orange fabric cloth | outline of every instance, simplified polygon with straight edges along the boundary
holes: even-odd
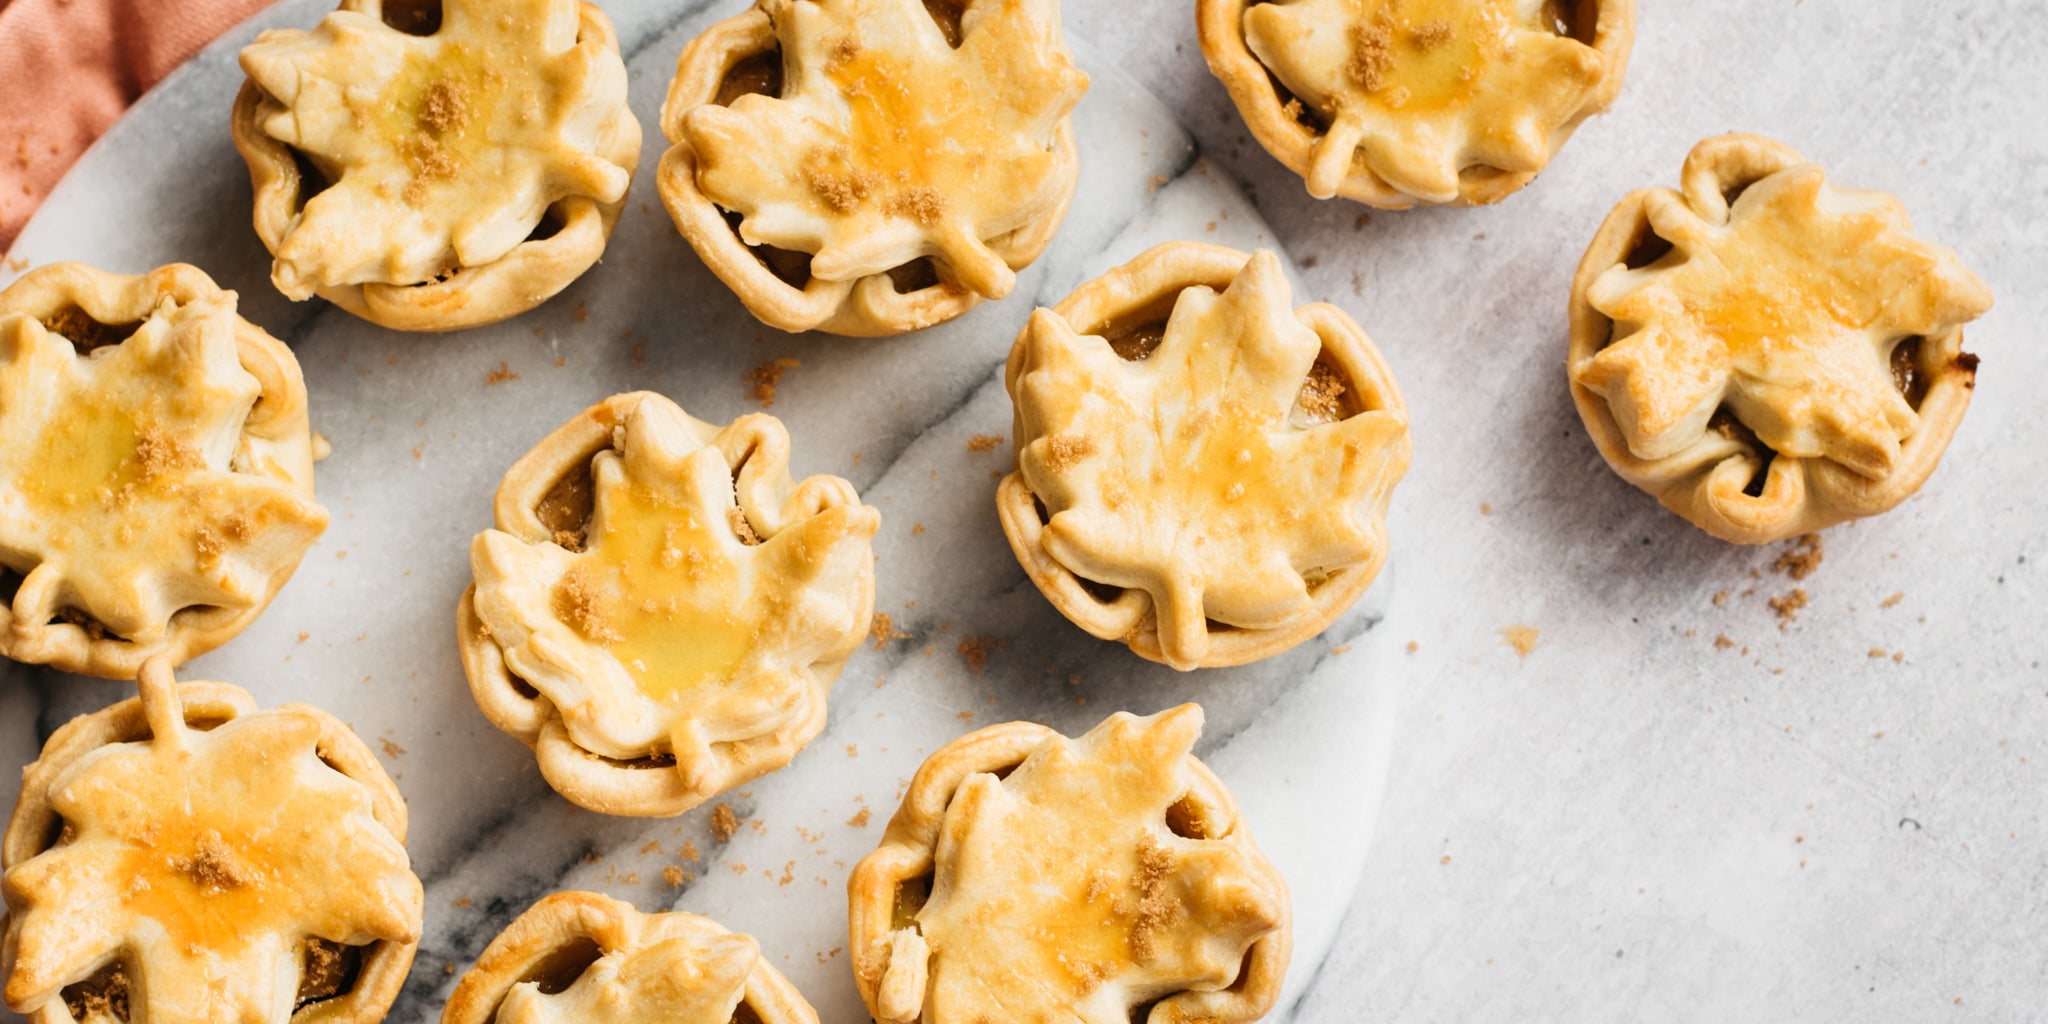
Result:
[[[82,153],[136,99],[214,38],[266,5],[271,0],[0,0],[0,251],[5,251],[44,197]]]

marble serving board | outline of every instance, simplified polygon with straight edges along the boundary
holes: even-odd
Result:
[[[1117,709],[1145,713],[1196,700],[1208,713],[1199,753],[1221,774],[1292,891],[1296,947],[1283,1007],[1291,1007],[1328,949],[1354,889],[1379,802],[1391,726],[1389,573],[1324,635],[1261,665],[1181,675],[1067,624],[1029,583],[1007,548],[993,506],[996,477],[1012,463],[1008,443],[977,453],[967,440],[1011,429],[1001,365],[1028,312],[1155,243],[1184,237],[1245,247],[1274,246],[1273,236],[1233,184],[1213,173],[1166,107],[1075,41],[1093,86],[1075,114],[1082,178],[1063,231],[1009,297],[935,329],[880,342],[784,334],[757,324],[679,238],[654,189],[659,107],[683,44],[742,3],[607,2],[629,60],[632,105],[648,136],[627,208],[603,262],[543,308],[495,327],[444,336],[392,333],[320,302],[288,303],[267,282],[268,256],[250,229],[247,174],[228,141],[227,110],[241,79],[234,52],[263,27],[314,25],[331,0],[286,0],[219,42],[142,101],[69,175],[15,245],[1,285],[27,266],[74,258],[125,273],[190,261],[241,295],[242,314],[292,345],[306,373],[315,427],[333,442],[317,483],[333,524],[268,611],[248,632],[180,673],[244,685],[262,705],[306,700],[339,714],[380,751],[411,809],[410,853],[427,889],[425,938],[393,1021],[433,1021],[455,977],[508,921],[542,894],[570,887],[610,893],[647,910],[686,909],[750,934],[831,1023],[864,1019],[846,955],[846,874],[874,846],[910,775],[931,750],[975,727],[1028,718],[1076,735]],[[606,394],[650,388],[717,423],[763,407],[747,371],[774,359],[796,359],[772,390],[772,409],[794,436],[793,472],[844,475],[879,510],[877,606],[904,636],[857,653],[835,688],[827,730],[788,767],[725,797],[744,825],[725,843],[710,834],[711,805],[674,819],[611,818],[575,808],[544,785],[527,749],[489,724],[473,705],[454,647],[454,603],[469,579],[468,541],[490,523],[491,494],[505,469],[549,430]],[[128,686],[10,665],[0,668],[0,763],[25,765],[56,725],[133,693]],[[12,768],[0,773],[0,800],[11,804],[19,784]]]

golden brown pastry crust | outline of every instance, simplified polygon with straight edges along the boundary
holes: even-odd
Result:
[[[493,1024],[514,988],[530,981],[542,984],[535,994],[551,989],[558,992],[574,982],[546,976],[563,973],[560,957],[589,942],[601,957],[629,956],[667,943],[689,967],[717,977],[692,977],[699,985],[715,980],[735,990],[702,994],[733,999],[762,1024],[817,1024],[818,1016],[801,995],[758,951],[751,937],[733,933],[712,920],[687,913],[642,914],[628,905],[593,892],[565,891],[543,897],[505,928],[463,976],[443,1009],[442,1024]],[[650,1024],[693,1024],[633,1012],[638,1008],[630,1001],[618,1006],[616,1019],[640,1020]],[[623,986],[618,993],[631,999],[633,989]]]
[[[1308,105],[1284,88],[1247,40],[1246,11],[1274,5],[1252,0],[1197,0],[1199,39],[1212,72],[1223,81],[1252,134],[1276,159],[1306,179],[1310,193],[1322,199],[1338,194],[1380,208],[1401,209],[1420,204],[1477,205],[1496,203],[1529,183],[1586,118],[1606,110],[1620,90],[1634,36],[1634,0],[1571,0],[1573,51],[1559,54],[1560,63],[1503,92],[1527,97],[1523,110],[1508,103],[1480,118],[1475,110],[1462,119],[1442,119],[1427,132],[1409,135],[1397,130],[1422,121],[1422,115],[1396,110],[1377,114],[1367,123]],[[1447,161],[1457,174],[1454,191],[1422,189],[1394,168]],[[1357,55],[1351,66],[1323,69],[1336,78],[1371,78],[1373,73],[1355,71]],[[1377,12],[1401,5],[1389,0],[1366,0]],[[1514,0],[1524,7],[1537,0]]]
[[[940,748],[920,766],[878,849],[862,860],[849,879],[849,933],[855,979],[871,1016],[887,1024],[951,1024],[978,1019],[971,1006],[934,1007],[936,974],[957,969],[976,979],[966,989],[996,1000],[1009,992],[1024,1005],[1090,1019],[1124,1019],[1138,1003],[1157,1000],[1144,1019],[1150,1024],[1233,1024],[1262,1017],[1277,999],[1291,951],[1290,910],[1284,882],[1255,846],[1222,782],[1187,750],[1201,730],[1201,708],[1185,705],[1144,719],[1119,712],[1077,741],[1035,723],[1013,722],[972,732]],[[1030,760],[1039,772],[1108,771],[1092,797],[1065,790],[1033,805],[1043,813],[1114,817],[1111,843],[1136,836],[1135,865],[1118,865],[1093,834],[1075,847],[1072,833],[1009,835],[997,854],[1013,851],[1035,880],[1021,891],[986,877],[936,877],[943,863],[957,862],[993,791],[1031,788],[1036,781],[1010,780]],[[1223,950],[1235,954],[1214,983],[1133,991],[1131,974],[1203,946],[1211,958]],[[1008,932],[1021,913],[1092,916],[1108,909],[1113,930],[1101,944],[1091,924],[1047,924],[1035,933],[1057,948],[1032,947]],[[927,901],[948,900],[969,922],[999,922],[994,933],[955,930],[929,943],[921,933]],[[1187,903],[1160,903],[1148,888],[1176,874],[1195,875],[1177,890]],[[1202,913],[1201,926],[1228,928],[1231,935],[1170,936],[1187,926],[1190,913]],[[1050,993],[1070,985],[1084,993],[1074,1005],[1043,1005]],[[1178,780],[1178,794],[1152,800],[1162,769]],[[1143,954],[1136,932],[1157,929]],[[1010,988],[1019,973],[1031,977],[1023,991]],[[1150,762],[1165,753],[1172,763]]]
[[[1570,301],[1570,363],[1573,400],[1599,451],[1620,475],[1714,536],[1742,544],[1768,543],[1888,510],[1916,492],[1933,471],[1968,407],[1977,360],[1963,351],[1963,324],[1990,307],[1991,295],[1949,250],[1915,237],[1903,207],[1886,194],[1836,189],[1792,148],[1759,136],[1730,133],[1698,143],[1685,161],[1681,190],[1647,189],[1630,194],[1604,221],[1576,272]],[[1831,219],[1848,226],[1859,241],[1839,248],[1816,238],[1803,266],[1755,262],[1751,255],[1790,260],[1754,243],[1695,263],[1713,277],[1683,279],[1700,293],[1677,296],[1684,310],[1656,310],[1661,341],[1655,350],[1624,350],[1621,343],[1649,333],[1642,321],[1619,325],[1604,309],[1638,315],[1652,308],[1640,295],[1686,263],[1686,253],[1743,244],[1745,220],[1770,243]],[[1795,325],[1765,360],[1732,348],[1722,336],[1759,320],[1766,335],[1811,311],[1783,307],[1786,289],[1801,293],[1823,311],[1871,304],[1869,323],[1832,329],[1821,339]],[[1737,367],[1716,405],[1694,405],[1694,390]],[[1800,452],[1775,452],[1756,437],[1759,431],[1786,437]],[[1693,305],[1740,302],[1719,314],[1694,316]],[[1794,223],[1783,210],[1812,216]]]
[[[983,300],[1008,294],[1010,273],[1026,267],[1044,250],[1062,221],[1077,181],[1078,165],[1070,119],[1065,114],[1085,86],[1085,77],[1073,69],[1057,33],[1057,10],[1037,0],[1025,5],[1055,26],[1049,38],[1036,40],[1046,69],[1036,85],[1050,92],[1061,112],[1045,143],[1043,178],[1053,187],[1035,189],[1029,215],[1021,224],[972,239],[948,240],[947,247],[986,250],[981,259],[995,264],[972,275],[992,279],[977,285],[928,240],[899,239],[853,272],[814,273],[810,252],[749,245],[700,181],[707,162],[696,141],[734,120],[729,109],[748,94],[767,91],[763,83],[740,86],[733,72],[754,58],[791,60],[784,50],[799,33],[789,0],[759,0],[753,9],[718,23],[690,43],[681,56],[662,113],[663,132],[673,145],[659,163],[658,188],[677,226],[703,260],[760,321],[786,331],[820,330],[845,336],[880,337],[916,330],[952,319]],[[859,196],[833,196],[843,209],[808,210],[802,215],[809,231],[830,232],[832,224],[860,218],[868,189],[858,185]],[[941,203],[975,198],[972,180],[935,189]],[[804,140],[779,140],[774,152],[796,160]],[[862,30],[888,31],[891,26],[877,23]],[[768,261],[787,264],[780,276]],[[773,80],[778,93],[784,83],[779,71]],[[1032,80],[1022,75],[1012,86]]]
[[[42,912],[64,915],[67,923],[88,928],[97,918],[72,906],[47,907],[28,891],[24,868],[71,839],[72,830],[85,823],[63,819],[55,804],[63,793],[95,763],[124,744],[150,744],[174,722],[183,723],[185,746],[237,721],[285,721],[317,737],[306,747],[279,748],[278,754],[303,756],[309,750],[360,793],[374,826],[385,834],[402,868],[408,815],[401,795],[372,752],[348,726],[321,709],[298,703],[260,711],[245,689],[221,682],[174,682],[167,662],[159,657],[142,667],[140,695],[72,720],[54,731],[37,761],[24,770],[22,791],[0,846],[0,862],[10,915],[0,920],[6,942],[0,949],[0,980],[5,980],[7,1005],[37,1024],[73,1024],[75,1019],[59,989],[78,979],[32,978],[21,965],[44,954],[23,936],[28,916]],[[339,900],[376,901],[378,913],[405,926],[384,935],[360,934],[349,944],[364,951],[347,988],[276,1017],[297,1024],[376,1024],[397,998],[415,954],[422,918],[422,893],[417,879],[406,869],[381,896],[360,887],[330,894]],[[129,962],[138,949],[126,948],[111,961],[136,979],[127,1019],[135,1024],[151,1024],[144,995],[149,972],[167,967]],[[331,841],[320,833],[350,826],[356,810],[323,806],[317,820],[292,823],[286,827],[303,829],[309,843]],[[111,821],[96,824],[117,829],[133,823]],[[202,815],[211,809],[204,802],[196,805]]]
[[[295,299],[308,290],[373,323],[396,330],[430,332],[455,330],[493,323],[528,311],[560,292],[599,260],[626,199],[626,186],[614,181],[615,188],[564,187],[562,196],[549,204],[535,233],[490,261],[421,273],[411,269],[363,281],[322,280],[322,271],[272,276]],[[307,179],[305,168],[314,164],[303,152],[266,132],[264,122],[287,111],[283,104],[251,78],[238,93],[231,118],[232,140],[248,165],[255,194],[254,227],[268,249],[277,255],[301,222],[306,205],[328,185]],[[640,151],[641,131],[626,102],[618,39],[609,21],[595,4],[577,3],[577,46],[597,48],[615,68],[616,82],[595,85],[596,101],[611,108],[591,150],[577,159],[595,169],[587,176],[601,179],[605,172],[629,182]],[[339,11],[381,19],[383,0],[342,0]],[[365,211],[365,230],[372,230],[385,213]],[[259,47],[293,34],[275,31],[258,38]],[[497,61],[498,67],[517,67],[525,61]],[[385,205],[401,203],[401,196],[384,196]]]
[[[113,275],[76,262],[36,268],[0,293],[0,384],[41,367],[80,381],[89,370],[97,382],[120,366],[138,377],[157,364],[176,368],[175,379],[148,390],[163,406],[120,410],[118,416],[149,414],[158,433],[169,434],[230,410],[247,382],[226,381],[206,354],[228,345],[256,389],[231,452],[213,452],[196,465],[187,452],[156,471],[185,497],[182,502],[153,505],[155,538],[179,549],[140,552],[93,537],[61,544],[61,532],[115,521],[124,506],[105,496],[74,495],[71,514],[42,514],[15,483],[0,483],[0,565],[17,575],[0,610],[0,656],[108,678],[133,678],[145,660],[162,654],[178,664],[227,642],[261,614],[326,526],[326,511],[313,502],[312,444],[304,382],[290,349],[235,313],[236,298],[194,267],[175,263],[138,276]],[[35,435],[15,431],[65,429],[57,420],[92,413],[84,407],[39,410],[56,392],[50,381],[21,378],[23,402],[12,410],[0,394],[0,480],[12,454],[30,458]],[[126,578],[168,616],[92,605],[66,571],[87,564],[95,575]],[[168,345],[146,365],[114,362],[113,341],[127,345],[145,327],[153,345]],[[208,597],[180,604],[180,590],[196,593],[200,582]],[[75,466],[87,452],[74,446],[62,456]],[[249,559],[232,574],[220,558]],[[40,488],[52,485],[46,474],[29,467]],[[148,462],[137,437],[131,461]],[[198,437],[173,438],[186,447]],[[56,339],[75,342],[68,352]]]
[[[694,420],[658,394],[638,392],[609,397],[559,428],[510,469],[496,496],[496,530],[480,535],[471,555],[480,582],[465,593],[458,609],[457,636],[473,695],[492,722],[535,749],[544,777],[569,800],[604,813],[655,816],[676,815],[727,789],[782,766],[824,727],[828,688],[867,634],[873,606],[873,558],[867,544],[880,520],[843,479],[817,475],[795,485],[788,476],[789,437],[775,418],[755,413],[722,428]],[[785,637],[756,634],[735,664],[744,677],[715,685],[716,693],[669,704],[642,690],[605,642],[588,642],[611,627],[624,631],[610,643],[636,640],[631,627],[567,622],[558,604],[537,623],[508,605],[504,614],[527,636],[498,635],[480,609],[482,591],[496,586],[515,596],[529,570],[511,562],[531,555],[549,563],[575,560],[540,510],[559,483],[590,470],[601,456],[632,466],[632,447],[654,443],[642,403],[661,407],[657,419],[683,428],[731,474],[731,501],[752,540],[746,550],[780,558],[774,539],[788,530],[797,543],[797,571],[815,570],[815,577],[772,576],[749,560],[734,571],[751,574],[738,591],[784,583],[818,590],[784,594],[794,650],[811,651],[792,665],[750,659]],[[695,549],[676,551],[675,585],[697,565]],[[511,662],[523,660],[548,678],[523,678]],[[630,487],[669,482],[637,480],[630,467],[620,471]],[[730,535],[740,524],[720,520],[714,527]]]
[[[1198,425],[1216,410],[1180,408],[1214,388],[1147,388],[1103,367],[1079,375],[1062,371],[1080,336],[1094,335],[1136,318],[1160,316],[1190,289],[1254,288],[1263,304],[1286,303],[1288,287],[1275,257],[1186,242],[1164,243],[1077,289],[1053,310],[1040,310],[1019,337],[1006,366],[1006,385],[1017,406],[1014,438],[1019,468],[1002,480],[997,497],[999,515],[1014,552],[1034,583],[1068,619],[1100,638],[1124,641],[1139,655],[1184,669],[1242,664],[1279,653],[1320,632],[1357,600],[1374,580],[1386,556],[1385,515],[1392,488],[1406,470],[1410,453],[1405,406],[1387,364],[1359,326],[1334,305],[1315,303],[1292,310],[1298,337],[1257,341],[1261,366],[1300,361],[1301,402],[1315,399],[1309,376],[1326,373],[1336,387],[1322,396],[1337,422],[1270,424],[1265,433],[1293,442],[1310,429],[1337,430],[1323,447],[1252,465],[1233,498],[1247,508],[1270,506],[1268,540],[1254,543],[1220,520],[1209,538],[1239,543],[1260,562],[1285,557],[1304,594],[1253,613],[1223,611],[1211,592],[1225,572],[1204,583],[1187,550],[1165,560],[1135,550],[1167,531],[1151,525],[1129,529],[1130,553],[1081,555],[1067,538],[1055,543],[1051,523],[1070,508],[1099,506],[1158,519],[1196,507],[1180,492],[1207,479],[1169,467],[1157,477],[1117,482],[1135,453],[1119,451],[1101,422],[1080,441],[1054,436],[1080,412],[1122,406],[1128,394],[1151,393],[1160,414],[1173,413],[1205,448],[1211,441]],[[1310,457],[1330,451],[1348,451],[1339,470]],[[1236,471],[1212,465],[1218,482]],[[1304,495],[1319,503],[1306,508],[1294,504]],[[1095,474],[1092,485],[1074,474]]]

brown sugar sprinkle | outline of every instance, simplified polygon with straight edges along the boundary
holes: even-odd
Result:
[[[856,209],[881,181],[873,173],[836,173],[821,166],[812,165],[805,170],[806,183],[835,212],[846,213]]]
[[[556,617],[593,642],[606,644],[618,642],[622,637],[608,620],[601,603],[598,590],[590,578],[589,570],[580,564],[565,572],[554,589],[552,597],[552,610]]]
[[[142,476],[147,480],[177,470],[191,470],[204,468],[204,460],[197,451],[187,446],[155,427],[145,427],[137,432],[136,453]]]
[[[1354,39],[1353,54],[1345,70],[1353,81],[1368,92],[1376,90],[1383,85],[1386,77],[1393,69],[1395,61],[1391,46],[1392,34],[1385,24],[1360,25]]]
[[[505,382],[519,380],[521,375],[510,370],[507,362],[501,361],[495,369],[489,372],[486,379],[487,386],[493,386]]]
[[[396,758],[404,756],[406,752],[405,748],[388,738],[380,739],[381,748],[387,757]]]
[[[910,634],[896,631],[892,616],[885,612],[876,612],[873,617],[870,630],[875,649],[881,649],[887,644],[896,640],[908,638]]]
[[[1902,590],[1893,594],[1889,597],[1880,602],[1880,608],[1889,609],[1895,607],[1902,602],[1906,595]]]
[[[913,186],[891,196],[886,205],[888,212],[911,219],[922,225],[930,226],[942,217],[946,209],[946,199],[937,189],[927,186]]]
[[[438,135],[460,130],[467,122],[470,112],[469,94],[466,86],[459,81],[444,79],[435,82],[426,90],[420,110],[419,123],[424,129]]]
[[[1173,892],[1169,877],[1175,866],[1173,854],[1147,834],[1141,836],[1138,845],[1138,865],[1131,882],[1138,892],[1138,901],[1129,939],[1132,957],[1139,965],[1150,964],[1160,952],[1161,932],[1179,925],[1185,917],[1186,908]]]
[[[749,396],[758,401],[764,410],[773,406],[780,381],[787,370],[801,366],[801,361],[791,358],[777,358],[763,362],[747,372],[746,381],[752,387]]]
[[[695,875],[687,873],[677,866],[671,865],[663,868],[662,875],[666,884],[672,888],[680,888],[687,882],[695,881]]]
[[[871,822],[871,809],[864,806],[846,821],[847,825],[854,828],[866,828]]]
[[[1731,649],[1736,646],[1735,642],[1725,634],[1716,635],[1714,642],[1714,648],[1721,650]]]
[[[236,861],[234,852],[227,844],[218,831],[208,829],[198,835],[194,856],[175,861],[176,869],[192,878],[206,893],[215,894],[247,884],[251,879]]]
[[[742,510],[735,505],[727,508],[727,516],[730,527],[743,544],[750,546],[756,546],[763,543],[763,539],[754,531]]]
[[[1318,361],[1312,367],[1297,397],[1296,404],[1308,424],[1336,423],[1344,418],[1344,405],[1342,400],[1347,388],[1334,369]]]
[[[1048,438],[1046,461],[1048,469],[1060,470],[1092,455],[1096,451],[1094,440],[1086,435],[1058,434]]]
[[[1801,582],[1818,569],[1824,557],[1821,539],[1818,533],[1807,533],[1797,538],[1781,553],[1773,564],[1774,571]]]
[[[738,830],[741,820],[735,814],[728,803],[720,802],[714,806],[710,827],[713,837],[721,843],[728,842]]]
[[[1867,653],[1867,657],[1874,659],[1882,659],[1889,656],[1889,652],[1882,648],[1876,647],[1871,647]]]
[[[1000,638],[988,636],[976,636],[963,639],[956,650],[965,658],[971,671],[977,676],[981,675],[992,652],[1001,650],[1005,642]]]
[[[1003,435],[997,434],[976,434],[967,440],[966,447],[970,452],[979,453],[990,452],[1004,441]]]
[[[1498,631],[1506,643],[1513,648],[1520,657],[1526,657],[1537,648],[1541,630],[1522,624],[1516,624],[1502,628]]]
[[[571,315],[572,319],[577,322],[582,322],[587,321],[589,314],[586,302],[579,300]],[[558,367],[564,365],[564,360],[557,360],[555,365]]]
[[[1796,588],[1786,594],[1769,600],[1768,605],[1779,620],[1781,630],[1787,629],[1797,618],[1799,611],[1808,605],[1808,596],[1804,588]]]
[[[1426,51],[1442,45],[1453,38],[1453,28],[1447,20],[1435,19],[1411,30],[1410,37],[1418,47]]]
[[[686,840],[677,852],[678,858],[686,862],[695,863],[701,860],[701,855],[693,841]]]

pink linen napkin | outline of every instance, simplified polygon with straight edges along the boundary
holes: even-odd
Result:
[[[137,98],[218,35],[268,4],[271,0],[0,0],[0,252],[4,252],[45,196],[82,153]]]

